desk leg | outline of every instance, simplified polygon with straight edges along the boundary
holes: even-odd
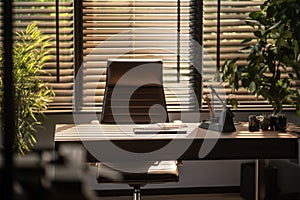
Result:
[[[260,159],[258,159],[256,160],[255,175],[255,200],[263,200],[265,199],[265,195],[264,178],[264,160]]]
[[[300,166],[300,136],[298,139],[298,163]]]

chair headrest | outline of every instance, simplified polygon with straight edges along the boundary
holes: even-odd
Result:
[[[116,86],[114,85],[123,86],[140,86],[145,85],[152,86],[162,85],[162,67],[163,63],[161,59],[109,59],[107,62],[107,86]]]

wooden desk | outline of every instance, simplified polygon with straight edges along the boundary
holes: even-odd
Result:
[[[212,160],[225,159],[276,159],[285,158],[298,159],[298,139],[297,135],[290,133],[270,131],[258,132],[248,132],[247,123],[242,123],[236,126],[237,131],[232,133],[218,133],[199,128],[196,128],[198,124],[189,124],[192,128],[188,129],[187,134],[159,134],[153,135],[141,134],[137,135],[133,133],[133,128],[141,126],[121,125],[85,124],[78,125],[70,124],[57,124],[55,134],[55,144],[58,145],[61,143],[83,143],[93,145],[99,145],[105,143],[111,143],[128,151],[138,153],[148,153],[164,146],[168,144],[172,141],[175,147],[181,150],[182,154],[178,157],[174,158],[174,154],[170,152],[166,155],[159,155],[163,159],[199,160],[200,159]],[[203,158],[199,158],[199,151],[204,141],[211,141],[216,143],[211,151]],[[188,149],[186,145],[189,144]],[[181,147],[187,149],[180,149]],[[159,157],[154,159],[159,159]]]
[[[62,143],[83,143],[88,150],[98,151],[93,157],[89,157],[89,161],[98,161],[115,160],[119,161],[124,159],[124,155],[128,155],[127,160],[132,158],[141,159],[166,160],[201,160],[246,159],[257,160],[257,177],[257,199],[263,199],[264,194],[262,177],[263,159],[281,159],[285,158],[292,159],[298,159],[298,136],[289,132],[277,132],[273,131],[255,132],[248,132],[248,123],[242,123],[236,126],[237,131],[232,133],[219,133],[198,128],[198,124],[187,124],[189,128],[186,134],[162,134],[150,135],[144,134],[138,135],[133,133],[133,126],[129,125],[117,125],[85,124],[78,125],[70,124],[57,124],[55,134],[55,144],[59,145]],[[119,152],[115,149],[121,149]]]

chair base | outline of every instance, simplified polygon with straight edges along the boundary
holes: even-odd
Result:
[[[136,186],[134,187],[133,196],[133,200],[141,200],[140,186]]]

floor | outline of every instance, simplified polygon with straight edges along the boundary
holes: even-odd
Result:
[[[243,200],[238,193],[227,193],[225,194],[189,194],[169,195],[146,195],[142,196],[142,199],[145,200],[191,200],[237,200]],[[130,196],[119,196],[115,197],[98,197],[94,200],[130,200],[133,198]]]

